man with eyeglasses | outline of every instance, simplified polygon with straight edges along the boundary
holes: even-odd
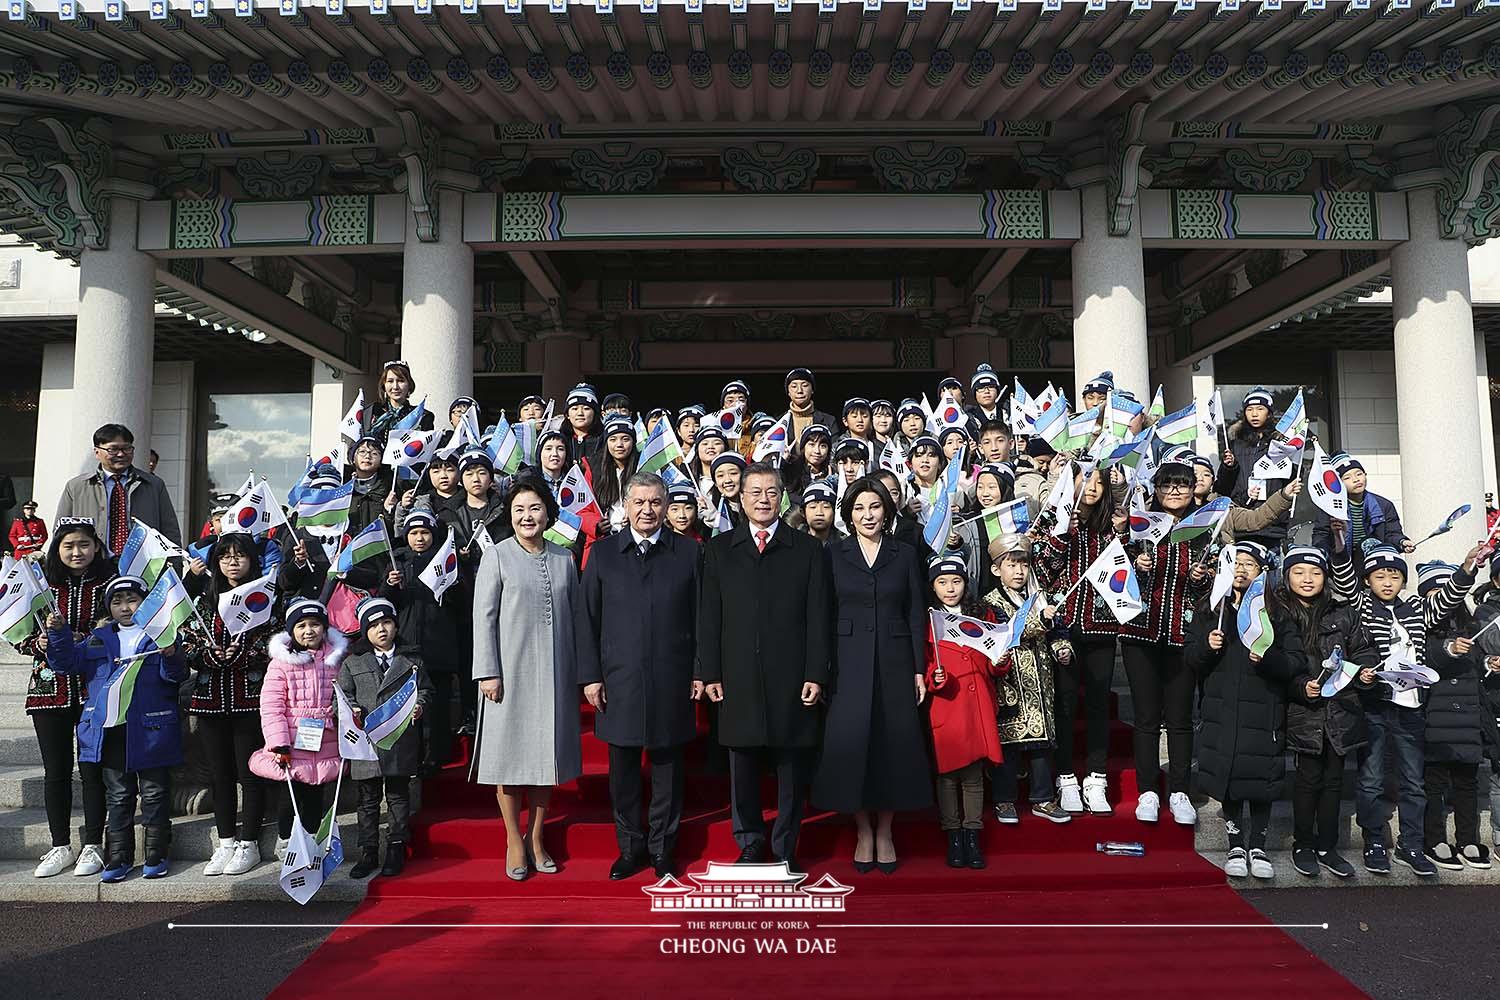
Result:
[[[95,469],[69,481],[65,487],[53,523],[64,517],[91,518],[99,535],[114,556],[118,556],[129,533],[132,520],[138,520],[159,531],[174,543],[181,544],[181,528],[165,484],[159,477],[134,465],[135,447],[132,433],[125,425],[111,423],[99,427],[93,434],[94,455],[98,463]]]

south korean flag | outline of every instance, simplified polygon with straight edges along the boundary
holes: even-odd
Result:
[[[274,575],[269,574],[235,588],[221,595],[218,602],[218,613],[229,635],[237,636],[266,623],[271,619],[275,603],[277,588]]]
[[[1314,442],[1314,459],[1309,471],[1308,489],[1314,503],[1334,520],[1348,521],[1348,494],[1337,471],[1333,467],[1320,445]]]
[[[458,560],[451,530],[444,541],[439,547],[428,564],[418,575],[418,579],[431,590],[439,605],[445,593],[458,580]],[[488,532],[481,527],[475,538],[481,534],[488,538]]]

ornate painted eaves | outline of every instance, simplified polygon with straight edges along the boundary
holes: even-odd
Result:
[[[50,117],[28,121],[0,134],[0,186],[7,190],[23,208],[39,220],[51,235],[53,248],[73,255],[87,248],[104,249],[108,242],[108,193],[106,182],[111,172],[112,156],[103,121],[96,117],[80,124]]]
[[[1495,125],[1500,115],[1500,103],[1493,103],[1467,112],[1437,136],[1437,152],[1443,171],[1437,198],[1442,235],[1447,238],[1462,238],[1472,245],[1486,241],[1500,233],[1500,180],[1491,167],[1500,152],[1500,134],[1496,134]]]
[[[1111,123],[1107,151],[1109,173],[1106,180],[1107,199],[1110,211],[1110,230],[1113,235],[1127,235],[1131,229],[1135,206],[1142,179],[1141,159],[1146,150],[1142,135],[1148,103],[1139,101],[1131,107],[1125,116]]]

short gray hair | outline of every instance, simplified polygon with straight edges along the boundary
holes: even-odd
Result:
[[[668,491],[664,480],[658,474],[647,472],[636,472],[626,481],[624,494],[627,498],[635,487],[644,487],[660,491],[665,498]]]

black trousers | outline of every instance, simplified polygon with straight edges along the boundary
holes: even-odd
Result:
[[[1166,644],[1121,641],[1121,650],[1134,705],[1134,756],[1138,792],[1159,792],[1160,772],[1159,735],[1164,722],[1167,731],[1169,755],[1168,784],[1169,792],[1188,792],[1193,743],[1192,712],[1195,687],[1193,673],[1185,664],[1181,649]]]
[[[1344,759],[1325,738],[1321,754],[1296,754],[1296,767],[1293,802],[1294,826],[1294,849],[1310,848],[1322,852],[1333,851],[1337,845]]]
[[[283,839],[290,837],[295,817],[300,814],[301,824],[307,832],[315,834],[328,807],[328,797],[332,795],[335,784],[309,785],[292,779],[290,795],[282,793],[278,815],[278,836]],[[296,815],[292,808],[292,797],[296,799]]]
[[[217,834],[221,839],[235,837],[237,808],[236,783],[243,800],[243,808],[239,810],[238,840],[257,841],[265,818],[266,783],[249,769],[250,754],[264,745],[259,713],[229,713],[197,716],[209,765]]]
[[[1232,848],[1265,849],[1272,802],[1265,801],[1226,799],[1221,803],[1226,824],[1228,844]],[[1248,809],[1249,815],[1248,831],[1243,822],[1242,815]]]
[[[1079,704],[1079,686],[1082,681],[1086,729],[1087,770],[1092,773],[1105,773],[1109,732],[1109,698],[1115,659],[1115,641],[1111,639],[1087,639],[1075,630],[1072,635],[1074,655],[1068,664],[1055,663],[1055,713],[1057,736],[1054,761],[1057,775],[1074,775],[1074,730]]]
[[[53,847],[70,846],[72,833],[72,778],[75,760],[76,728],[81,712],[81,706],[70,708],[43,709],[30,713],[44,766],[44,803]],[[98,763],[79,762],[77,766],[81,779],[84,822],[83,845],[101,845],[105,823],[106,797],[101,768]]]
[[[106,793],[108,828],[112,835],[128,833],[134,825],[137,804],[139,800],[142,825],[148,828],[170,828],[170,769],[163,767],[147,768],[136,771],[119,770],[104,766],[101,770]]]
[[[641,824],[643,790],[641,767],[642,748],[610,745],[609,750],[609,785],[618,845],[622,856],[673,854],[683,806],[685,768],[683,747],[649,748],[644,751],[651,765],[650,781],[651,790],[646,829]]]
[[[1425,764],[1426,803],[1424,817],[1424,844],[1429,848],[1446,841],[1446,812],[1449,807],[1453,808],[1455,824],[1455,841],[1459,847],[1479,844],[1479,817],[1477,795],[1478,765],[1452,762],[1429,762]]]
[[[760,792],[760,782],[764,768],[774,767],[777,778],[777,815],[770,833],[771,851],[778,859],[794,858],[806,798],[811,752],[803,748],[772,747],[768,748],[730,748],[731,810],[734,838],[741,849],[765,844],[767,837]]]
[[[360,851],[365,854],[376,855],[379,847],[379,825],[382,795],[388,812],[388,843],[405,843],[409,836],[410,805],[409,794],[411,776],[385,776],[357,780],[359,795],[357,810]]]
[[[431,766],[440,766],[451,759],[454,734],[457,727],[454,721],[453,700],[455,684],[473,686],[474,682],[462,678],[453,672],[429,670],[429,676],[435,688],[435,698],[424,710],[420,724],[424,730],[426,752],[424,764]]]

